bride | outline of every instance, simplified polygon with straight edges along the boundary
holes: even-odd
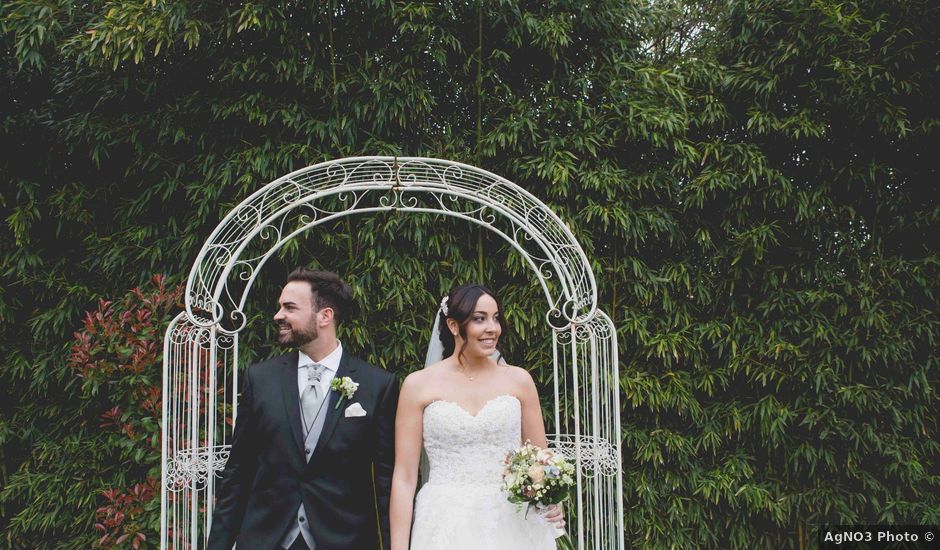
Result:
[[[408,375],[402,386],[396,419],[395,460],[390,502],[391,550],[555,550],[555,528],[564,526],[563,514],[559,506],[551,506],[543,513],[529,513],[509,501],[500,488],[505,456],[527,440],[540,447],[546,447],[546,438],[536,386],[526,370],[494,361],[502,325],[498,302],[491,291],[477,283],[454,287],[443,301],[434,327],[443,349],[436,352],[434,335],[426,368]],[[415,495],[423,447],[430,465],[416,499]]]

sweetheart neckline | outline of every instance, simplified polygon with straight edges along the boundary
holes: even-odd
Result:
[[[443,399],[437,399],[433,400],[425,406],[425,409],[436,403],[448,403],[455,406],[455,407],[463,412],[470,417],[475,419],[492,403],[504,397],[509,397],[514,399],[521,404],[521,401],[515,395],[508,393],[500,394],[489,399],[478,409],[476,413],[471,413],[462,406],[454,401]]]

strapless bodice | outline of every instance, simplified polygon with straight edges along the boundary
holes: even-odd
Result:
[[[490,399],[474,416],[453,401],[437,400],[427,405],[423,414],[423,433],[424,447],[428,457],[430,469],[428,484],[470,484],[480,486],[500,484],[504,467],[503,458],[521,444],[521,404],[514,395],[505,394]]]

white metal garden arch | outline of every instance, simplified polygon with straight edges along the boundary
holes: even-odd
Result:
[[[161,549],[197,549],[205,545],[214,502],[214,480],[225,466],[237,402],[238,335],[248,320],[243,311],[253,283],[267,260],[292,238],[319,224],[355,213],[391,211],[433,213],[468,221],[498,234],[527,261],[548,300],[545,316],[553,337],[554,418],[547,418],[550,445],[577,462],[577,497],[569,505],[569,532],[580,549],[624,549],[619,390],[616,335],[611,319],[597,308],[597,286],[585,254],[567,226],[544,203],[512,182],[479,168],[440,159],[404,157],[352,157],[326,162],[295,171],[264,186],[229,212],[206,241],[195,261],[187,283],[186,309],[169,324],[164,344],[161,509]]]

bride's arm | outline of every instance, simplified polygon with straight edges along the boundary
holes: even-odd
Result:
[[[413,507],[422,443],[422,429],[423,409],[419,399],[420,395],[417,389],[416,372],[406,377],[402,386],[397,409],[395,431],[395,463],[392,479],[390,503],[390,526],[391,550],[408,550],[413,513]]]
[[[519,391],[519,396],[522,406],[522,443],[528,441],[541,448],[547,448],[547,441],[538,392],[531,376],[526,370],[514,366],[514,373]]]
[[[547,448],[547,441],[538,393],[534,382],[530,374],[523,369],[516,367],[515,373],[520,390],[520,400],[522,404],[522,442],[528,441],[541,448]],[[561,530],[565,524],[563,511],[560,505],[550,505],[543,516]]]

